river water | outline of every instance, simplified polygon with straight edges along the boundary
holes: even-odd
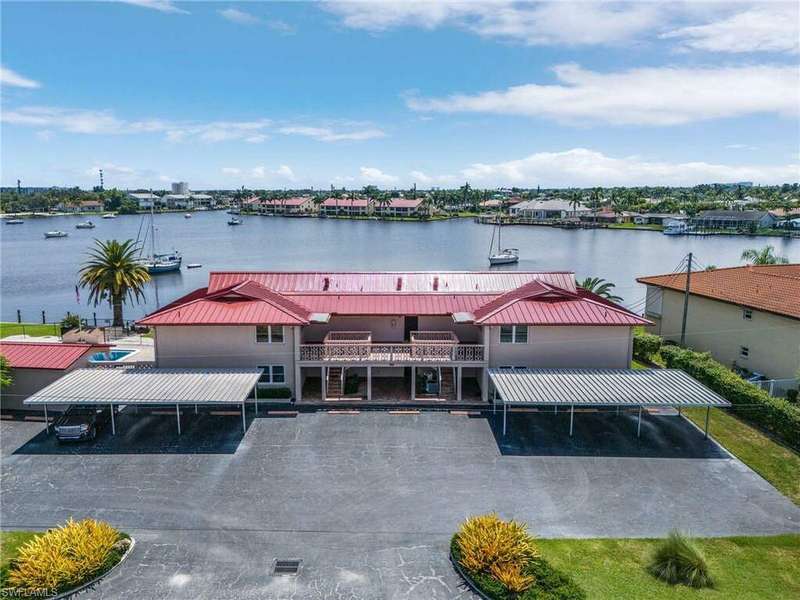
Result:
[[[245,216],[243,226],[227,226],[228,215],[222,212],[196,212],[190,220],[177,213],[155,215],[160,251],[176,248],[184,254],[184,264],[201,263],[201,268],[159,275],[146,291],[146,302],[124,308],[126,319],[137,318],[181,295],[206,284],[210,270],[488,270],[487,254],[493,227],[476,224],[470,219],[429,222],[393,222]],[[658,232],[610,230],[567,230],[537,226],[503,227],[503,246],[520,248],[520,264],[502,268],[522,270],[573,270],[579,278],[595,275],[614,282],[626,305],[640,310],[645,288],[635,282],[636,277],[671,272],[691,250],[701,265],[739,266],[742,249],[770,244],[793,262],[800,262],[800,240],[737,236],[665,236]],[[137,238],[143,216],[129,215],[110,219],[91,217],[97,228],[90,230],[74,229],[82,217],[72,216],[27,219],[23,225],[0,225],[0,320],[15,320],[18,308],[24,321],[39,321],[43,309],[49,322],[60,320],[67,311],[91,318],[94,311],[100,319],[110,317],[109,307],[86,305],[88,294],[81,289],[79,304],[75,291],[78,270],[94,238],[117,239]],[[44,239],[44,231],[61,230],[70,233],[66,239]]]

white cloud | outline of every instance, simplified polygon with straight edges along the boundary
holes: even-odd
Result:
[[[166,13],[183,14],[190,14],[189,12],[176,6],[172,0],[120,0],[124,3],[151,9]]]
[[[437,99],[407,98],[407,105],[414,110],[449,113],[472,112],[517,115],[545,118],[567,123],[603,122],[618,125],[674,125],[709,119],[734,117],[759,113],[772,113],[788,116],[797,115],[800,102],[800,74],[796,66],[758,66],[705,68],[653,67],[613,73],[600,73],[584,69],[575,64],[564,64],[553,67],[559,84],[528,84],[471,95],[459,94]]]
[[[576,148],[560,152],[540,152],[520,159],[491,164],[475,163],[462,171],[462,175],[472,183],[489,186],[514,185],[532,187],[539,185],[547,187],[633,186],[640,185],[691,185],[714,182],[752,181],[759,183],[780,183],[797,180],[800,164],[773,166],[726,165],[701,162],[674,163],[662,161],[648,161],[638,157],[615,158],[590,149]]]
[[[258,166],[254,167],[250,170],[250,177],[255,178],[263,179],[266,175],[266,167],[262,166]]]
[[[296,126],[287,126],[279,129],[279,132],[286,135],[298,135],[312,138],[317,140],[326,142],[349,141],[361,141],[385,137],[387,135],[382,130],[375,128],[367,128],[350,131],[343,131],[337,132],[330,128],[326,127]]]
[[[662,17],[663,9],[655,3],[591,3],[545,2],[535,3],[498,0],[491,2],[348,2],[331,2],[324,5],[327,10],[339,16],[346,27],[374,32],[380,32],[399,27],[412,26],[430,30],[450,25],[471,31],[482,36],[522,42],[531,45],[565,44],[570,45],[599,44],[616,44],[635,37],[657,25]]]
[[[274,174],[280,177],[282,177],[290,181],[295,181],[296,177],[292,169],[287,165],[280,165],[279,168],[274,171]]]
[[[53,132],[47,129],[36,132],[36,134],[35,134],[37,138],[43,141],[50,141],[53,137]]]
[[[249,143],[260,143],[268,138],[264,132],[273,123],[267,119],[259,119],[251,121],[217,121],[200,124],[171,124],[166,131],[167,140],[175,142],[182,142],[188,139],[194,139],[209,143],[238,140],[243,140]]]
[[[768,5],[755,6],[748,9],[706,24],[686,26],[661,34],[661,38],[679,40],[685,49],[732,53],[753,52],[782,52],[795,53],[800,52],[800,13],[797,4],[772,3]]]
[[[41,87],[40,83],[25,77],[17,73],[11,69],[0,65],[0,86],[19,87],[33,89]]]
[[[385,173],[379,169],[374,167],[368,167],[362,166],[360,169],[360,178],[364,183],[371,184],[390,184],[398,182],[399,178],[396,176]]]
[[[751,150],[758,150],[758,147],[756,146],[745,144],[737,143],[729,144],[725,146],[726,149],[730,149]]]
[[[261,18],[241,10],[234,8],[229,8],[224,10],[219,10],[218,13],[225,19],[238,24],[247,25],[255,25],[261,23]]]
[[[241,169],[236,167],[223,167],[221,170],[223,174],[228,175],[237,175],[241,174]]]
[[[275,169],[271,169],[264,165],[257,165],[251,168],[229,167],[222,167],[221,171],[223,175],[234,177],[243,177],[247,179],[272,179],[276,178],[294,182],[297,178],[289,165],[280,165]]]
[[[421,171],[416,170],[410,172],[409,175],[411,177],[412,181],[424,187],[427,186],[444,186],[456,184],[459,178],[453,175],[429,175]]]

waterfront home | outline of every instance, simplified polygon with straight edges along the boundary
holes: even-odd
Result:
[[[150,192],[136,192],[127,194],[127,198],[137,203],[139,210],[149,210],[159,205],[160,201],[160,197]]]
[[[54,382],[72,370],[88,366],[93,353],[107,351],[111,346],[103,344],[44,342],[0,341],[0,354],[8,360],[12,382],[9,386],[3,389],[0,410],[16,410],[33,408],[22,405],[24,399]]]
[[[161,202],[169,209],[190,209],[194,207],[194,201],[191,194],[166,194],[161,198]]]
[[[424,215],[428,215],[430,211],[425,207],[423,199],[397,198],[392,198],[383,202],[375,201],[373,211],[376,215],[387,217],[408,217]]]
[[[692,224],[700,228],[707,229],[738,229],[771,228],[776,224],[777,218],[768,211],[750,210],[707,210],[700,212],[691,220]]]
[[[800,369],[800,264],[732,267],[691,273],[685,344],[697,350],[710,352],[716,360],[730,367],[742,367],[775,379],[793,379]],[[636,280],[647,286],[645,315],[652,323],[649,330],[671,341],[680,341],[686,273],[642,277]]]
[[[290,198],[259,199],[251,205],[251,209],[255,210],[258,214],[267,215],[291,215],[312,213],[315,209],[315,205],[312,197],[294,197]]]
[[[335,198],[331,197],[324,200],[320,207],[320,214],[327,216],[366,216],[372,214],[374,207],[374,202],[372,199],[360,198]]]
[[[56,209],[61,212],[74,213],[84,213],[99,212],[103,210],[103,203],[96,200],[83,200],[76,204],[68,203],[61,203],[56,206]]]
[[[519,203],[509,208],[509,214],[518,218],[543,220],[550,219],[564,219],[570,217],[578,217],[590,212],[584,205],[573,206],[570,202],[563,200],[527,200]]]
[[[155,359],[157,368],[262,368],[260,388],[285,388],[298,401],[342,396],[348,389],[365,399],[391,397],[411,400],[427,393],[458,401],[466,397],[487,401],[489,368],[559,367],[578,368],[627,368],[631,365],[632,327],[650,322],[578,286],[572,272],[496,272],[211,272],[207,286],[178,299],[138,322],[155,330]]]
[[[666,226],[688,221],[688,216],[678,213],[643,213],[638,215],[634,216],[633,221],[635,224],[648,225],[659,225]]]
[[[622,211],[618,213],[608,209],[603,209],[602,211],[596,212],[589,211],[580,215],[581,220],[586,221],[611,224],[620,223],[634,223],[636,218],[642,216],[638,213],[629,211]]]

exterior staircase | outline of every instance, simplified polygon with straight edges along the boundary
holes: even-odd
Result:
[[[327,390],[327,397],[339,398],[343,396],[342,382],[343,380],[343,369],[340,367],[330,367],[327,369],[328,373],[326,388]]]
[[[455,400],[455,385],[453,369],[445,367],[440,370],[441,375],[440,380],[439,393],[440,397],[449,400]]]

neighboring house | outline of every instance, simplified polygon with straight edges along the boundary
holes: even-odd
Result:
[[[418,199],[393,198],[382,204],[375,200],[373,210],[374,214],[382,216],[404,217],[415,216],[428,213],[427,209],[424,208],[423,199]]]
[[[664,226],[687,221],[688,217],[679,213],[643,213],[634,217],[633,221],[635,224],[656,225],[660,225]]]
[[[127,196],[130,200],[137,202],[139,210],[148,210],[155,207],[159,204],[160,200],[159,196],[148,192],[146,193],[140,193],[128,193]]]
[[[733,229],[762,228],[770,228],[774,226],[778,219],[773,215],[767,211],[747,210],[708,210],[699,212],[691,221],[692,224],[700,228],[711,229]]]
[[[214,200],[212,196],[208,194],[198,193],[191,193],[190,196],[193,204],[193,208],[205,208],[207,209],[212,207],[215,205]]]
[[[58,211],[70,213],[82,213],[99,212],[103,210],[103,203],[95,200],[85,200],[75,204],[71,204],[61,203],[56,207]]]
[[[88,366],[90,357],[96,352],[109,350],[110,345],[96,345],[85,343],[59,343],[0,341],[0,355],[5,356],[9,363],[12,384],[1,392],[0,410],[23,410],[30,407],[24,407],[22,403],[24,399],[47,386],[74,369]]]
[[[194,207],[194,203],[192,195],[188,194],[166,194],[161,199],[162,203],[169,209],[190,209]]]
[[[263,367],[262,387],[288,387],[296,399],[324,385],[328,395],[339,396],[347,375],[358,375],[370,398],[373,378],[394,378],[401,391],[419,376],[439,381],[460,400],[462,386],[487,400],[489,367],[628,368],[631,362],[632,328],[650,322],[577,286],[573,273],[483,272],[211,272],[208,287],[194,291],[139,321],[139,325],[154,327],[156,367]]]
[[[320,214],[331,216],[341,215],[346,216],[366,216],[372,214],[374,207],[374,203],[372,199],[358,198],[328,198],[320,205]]]
[[[595,213],[590,211],[589,211],[580,215],[581,220],[591,222],[614,224],[615,223],[635,223],[636,218],[641,216],[639,213],[624,211],[616,213],[608,209],[604,209]]]
[[[697,350],[710,352],[720,362],[729,367],[738,366],[778,379],[795,377],[800,369],[800,264],[722,268],[709,271],[692,272],[686,331],[686,344]],[[674,274],[644,277],[636,279],[647,286],[645,316],[654,322],[649,330],[671,341],[680,341],[686,274]]]
[[[509,214],[520,218],[545,220],[546,219],[562,219],[570,217],[578,217],[590,212],[585,206],[581,205],[574,207],[568,201],[558,200],[529,200],[518,203],[509,208]]]
[[[259,214],[270,215],[286,215],[311,213],[315,209],[312,197],[291,197],[293,198],[269,199],[261,199],[254,203],[255,209]]]

